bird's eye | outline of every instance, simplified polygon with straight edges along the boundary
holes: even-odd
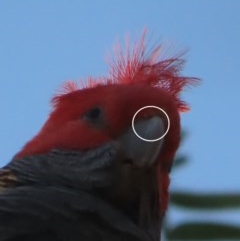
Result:
[[[102,109],[99,107],[95,107],[91,109],[84,114],[84,119],[88,121],[99,121],[102,117]]]

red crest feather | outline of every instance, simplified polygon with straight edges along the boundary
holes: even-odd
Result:
[[[146,53],[147,49],[145,41],[146,35],[146,31],[144,31],[139,41],[135,43],[133,47],[131,47],[130,42],[126,40],[126,45],[125,52],[119,44],[115,47],[114,56],[111,61],[108,61],[110,68],[108,77],[95,78],[89,77],[86,85],[82,82],[80,86],[75,82],[71,81],[66,81],[61,90],[61,93],[57,94],[52,100],[53,105],[56,106],[61,101],[61,97],[64,95],[83,88],[90,88],[99,85],[121,84],[144,83],[155,87],[164,89],[169,92],[176,101],[179,111],[185,111],[189,110],[188,105],[180,99],[180,94],[184,87],[197,84],[199,80],[198,78],[181,76],[181,71],[185,62],[182,58],[183,54],[178,54],[177,56],[165,59],[162,59],[163,47],[160,45],[156,46],[149,54]]]

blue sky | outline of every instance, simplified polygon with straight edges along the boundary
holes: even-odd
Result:
[[[192,105],[192,111],[182,115],[182,124],[189,134],[185,143],[182,147],[181,152],[188,154],[191,160],[188,166],[172,173],[172,189],[179,188],[189,190],[214,192],[227,191],[240,191],[239,162],[240,124],[240,99],[239,94],[240,44],[240,0],[187,0],[183,1],[175,0],[155,0],[141,1],[115,0],[111,1],[75,0],[34,0],[11,1],[4,0],[0,1],[0,114],[1,118],[0,133],[1,150],[0,155],[1,165],[6,164],[11,158],[40,128],[46,119],[50,110],[49,100],[64,80],[77,80],[90,75],[97,76],[106,74],[107,67],[104,61],[107,53],[118,39],[124,37],[126,33],[130,33],[133,38],[139,35],[146,25],[153,39],[161,39],[173,42],[188,49],[186,69],[182,72],[186,75],[200,77],[203,81],[199,87],[187,90],[182,97]]]

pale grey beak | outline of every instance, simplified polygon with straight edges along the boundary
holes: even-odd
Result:
[[[119,139],[122,148],[127,158],[133,162],[133,164],[139,167],[146,166],[150,166],[155,163],[156,159],[160,152],[165,138],[159,139],[161,140],[151,142],[140,139],[134,132],[131,126]],[[159,116],[156,116],[137,122],[134,126],[137,133],[140,137],[150,140],[158,139],[160,137],[165,133],[166,129],[162,120]]]

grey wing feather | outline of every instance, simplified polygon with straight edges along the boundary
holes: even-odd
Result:
[[[100,198],[98,194],[113,185],[117,170],[119,155],[117,148],[113,142],[91,151],[85,153],[54,150],[50,154],[28,157],[10,162],[0,173],[0,184],[2,188],[0,191],[0,241],[97,241],[118,241],[122,240],[127,241],[143,241],[152,240],[142,230],[123,214],[119,211]]]

